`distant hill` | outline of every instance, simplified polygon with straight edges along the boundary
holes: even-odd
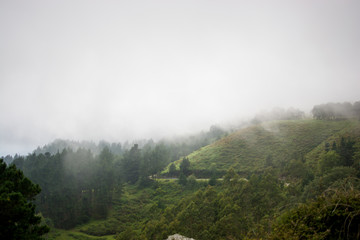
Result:
[[[191,168],[194,172],[208,170],[212,168],[218,171],[226,171],[232,166],[236,172],[247,174],[255,172],[262,171],[270,165],[277,166],[281,166],[294,159],[300,159],[309,164],[315,164],[319,154],[324,148],[325,142],[330,141],[338,140],[343,136],[351,136],[358,139],[360,135],[360,122],[349,120],[334,121],[312,120],[291,120],[287,121],[276,121],[263,123],[251,126],[233,133],[221,139],[194,152],[187,156],[191,164]],[[178,167],[182,160],[180,159],[174,163]]]

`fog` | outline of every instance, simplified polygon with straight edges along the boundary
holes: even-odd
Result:
[[[288,108],[293,107],[309,113],[313,105],[329,102],[359,101],[360,77],[360,1],[348,1],[164,1],[54,1],[36,0],[32,1],[2,0],[0,4],[0,85],[0,155],[19,153],[25,154],[56,139],[122,141],[143,138],[157,139],[176,134],[184,134],[207,129],[213,124],[221,124],[252,116],[259,112],[277,107]]]

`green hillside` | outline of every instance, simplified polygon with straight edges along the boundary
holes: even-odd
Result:
[[[106,219],[98,220],[93,220],[87,223],[68,230],[54,229],[47,235],[48,239],[60,240],[65,239],[95,240],[120,239],[143,239],[139,236],[145,231],[144,226],[151,220],[158,219],[167,207],[172,207],[183,199],[207,185],[206,182],[195,183],[186,187],[179,185],[175,180],[160,180],[145,188],[139,188],[138,186],[126,184],[123,188],[122,192],[114,194],[112,206]]]
[[[339,121],[303,120],[295,120],[293,121],[283,121],[269,122],[256,125],[235,132],[228,136],[223,138],[212,144],[204,147],[194,152],[187,156],[191,163],[191,170],[196,171],[207,170],[211,167],[215,167],[217,171],[225,171],[231,167],[237,171],[244,174],[263,170],[270,164],[276,166],[282,165],[293,159],[305,159],[314,164],[318,155],[323,148],[326,141],[334,140],[344,135],[348,136],[350,135],[359,136],[360,122],[347,120]],[[179,165],[181,161],[180,159],[174,164]],[[271,159],[266,163],[266,158]]]

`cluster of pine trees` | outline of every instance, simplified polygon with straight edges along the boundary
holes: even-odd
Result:
[[[79,149],[75,152],[69,149],[53,155],[49,154],[32,154],[25,157],[21,157],[14,159],[13,163],[24,172],[24,174],[34,182],[40,185],[42,190],[36,199],[37,210],[50,220],[49,224],[59,228],[63,228],[67,229],[86,222],[91,218],[96,219],[107,217],[107,210],[111,203],[112,192],[121,186],[121,181],[113,155],[106,147],[99,156],[94,157],[89,150]]]
[[[0,239],[41,239],[41,236],[49,231],[49,227],[41,223],[41,217],[36,215],[35,214],[35,206],[32,202],[37,194],[40,192],[40,187],[32,183],[29,179],[25,177],[23,173],[14,166],[16,165],[7,166],[3,159],[0,159],[0,204],[1,208],[0,213]]]
[[[47,218],[51,219],[52,223],[55,227],[68,229],[80,224],[85,223],[91,219],[103,219],[107,217],[108,210],[112,203],[112,198],[113,194],[121,191],[121,187],[124,182],[145,184],[150,181],[149,176],[154,175],[168,163],[168,153],[163,145],[158,145],[153,148],[149,147],[142,150],[138,148],[138,145],[134,145],[129,151],[125,151],[123,156],[114,155],[106,146],[99,155],[94,156],[90,150],[80,149],[73,151],[70,149],[66,149],[59,153],[52,155],[50,153],[40,154],[32,154],[25,157],[17,157],[12,162],[19,168],[34,182],[40,185],[42,190],[36,200],[36,204],[40,212]]]

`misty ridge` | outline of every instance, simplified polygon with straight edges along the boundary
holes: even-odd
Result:
[[[185,156],[195,150],[211,143],[230,133],[251,125],[278,120],[295,120],[315,118],[321,120],[333,120],[356,119],[360,119],[360,101],[352,103],[348,102],[340,103],[330,103],[315,105],[308,114],[303,111],[292,107],[286,109],[278,107],[268,111],[262,111],[254,115],[254,117],[247,120],[238,120],[237,123],[218,125],[212,125],[208,131],[202,131],[194,134],[178,136],[168,137],[161,139],[157,142],[152,139],[148,139],[134,140],[130,142],[126,141],[122,143],[118,142],[110,142],[102,140],[97,143],[90,140],[85,140],[81,141],[58,139],[41,147],[37,147],[33,152],[35,154],[44,154],[46,153],[55,154],[69,148],[73,151],[80,149],[85,149],[90,150],[92,154],[97,155],[106,147],[115,155],[122,155],[125,151],[129,151],[136,143],[139,148],[148,147],[153,147],[157,144],[163,144],[171,146],[181,145],[188,149],[174,155],[172,161],[177,160],[180,156]],[[5,162],[10,163],[13,158],[11,155],[3,156]]]
[[[171,136],[158,140],[158,143],[169,145],[188,145],[188,151],[182,153],[182,157],[197,149],[213,142],[230,133],[253,124],[257,124],[268,121],[281,120],[297,120],[312,117],[310,116],[306,116],[304,112],[298,109],[293,108],[285,109],[277,107],[269,111],[262,111],[255,115],[255,117],[245,120],[237,120],[236,122],[228,123],[221,125],[211,125],[208,131],[201,131],[197,133]],[[98,156],[105,146],[115,155],[120,155],[129,150],[136,144],[141,148],[145,146],[149,146],[153,147],[157,143],[152,139],[144,139],[121,142],[110,142],[103,140],[97,142],[89,140],[76,141],[74,140],[57,139],[41,147],[39,146],[32,152],[35,154],[43,154],[47,153],[55,154],[65,149],[69,149],[76,151],[79,149],[85,149],[90,150],[93,154]],[[4,157],[6,162],[10,163],[12,157],[8,155]]]

